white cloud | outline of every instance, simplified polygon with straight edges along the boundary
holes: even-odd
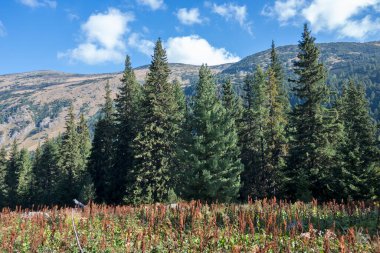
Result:
[[[128,27],[128,23],[134,20],[134,16],[129,13],[123,13],[119,10],[114,8],[109,8],[107,12],[94,14],[90,16],[86,23],[82,24],[81,30],[85,40],[75,48],[62,53],[63,52],[58,53],[58,58],[67,58],[72,61],[81,61],[88,64],[96,64],[106,62],[113,62],[118,63],[123,61],[126,49],[124,39],[125,34],[129,31]]]
[[[153,10],[157,10],[163,8],[164,8],[165,4],[164,6],[164,0],[137,0],[138,3],[142,5],[148,6],[149,7]]]
[[[155,45],[152,41],[144,39],[141,39],[140,35],[136,33],[133,33],[129,36],[128,41],[128,45],[131,47],[136,49],[140,52],[146,55],[151,56],[153,52],[154,45]]]
[[[201,24],[203,20],[202,20],[200,16],[199,9],[197,8],[188,9],[184,8],[180,8],[176,14],[176,15],[180,22],[185,25],[200,24]]]
[[[380,19],[373,19],[371,15],[367,14],[371,11],[375,12],[380,12],[379,8],[380,0],[333,0],[277,0],[273,6],[267,6],[263,9],[262,14],[278,18],[279,22],[283,24],[294,18],[302,18],[310,23],[313,31],[318,32],[324,31],[335,32],[341,37],[350,37],[358,39],[364,39],[370,34],[378,33],[380,30],[378,24]],[[366,16],[362,17],[364,13]]]
[[[57,4],[57,2],[53,0],[19,0],[22,4],[32,8],[43,7],[56,8]]]
[[[360,20],[356,21],[350,21],[346,24],[343,27],[339,32],[341,37],[350,37],[355,38],[361,40],[361,39],[366,37],[371,34],[375,34],[380,31],[380,18],[373,20],[371,18],[368,14],[367,16]]]
[[[1,21],[0,22],[0,37],[5,37],[7,33],[6,34],[6,30],[5,27]]]
[[[169,62],[178,63],[184,63],[188,64],[199,65],[205,63],[209,65],[216,65],[233,62],[237,62],[241,58],[229,52],[223,48],[216,48],[210,45],[208,41],[202,38],[197,35],[190,35],[192,36],[176,37],[169,38],[165,44],[168,58]]]
[[[284,1],[276,1],[273,7],[271,6],[266,5],[262,11],[262,15],[274,17],[277,17],[278,21],[282,24],[286,24],[288,21],[290,19],[297,15],[300,10],[303,6],[304,4],[304,0],[286,0]]]
[[[247,8],[244,4],[240,6],[232,3],[218,5],[214,3],[211,6],[211,10],[215,13],[223,17],[227,20],[233,20],[237,21],[240,25],[242,27],[246,30],[251,34],[252,34],[252,32],[251,23],[247,21],[248,14],[247,12]],[[208,6],[211,3],[207,3]]]

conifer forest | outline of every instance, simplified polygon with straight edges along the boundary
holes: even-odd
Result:
[[[272,42],[268,66],[255,66],[240,84],[229,78],[216,79],[207,65],[202,65],[199,70],[199,79],[189,95],[185,93],[179,81],[169,81],[170,70],[165,49],[160,38],[155,44],[153,56],[143,86],[137,81],[130,57],[126,56],[123,74],[116,97],[112,96],[110,86],[105,81],[103,106],[92,132],[84,114],[77,115],[71,106],[65,120],[65,131],[57,138],[48,139],[33,152],[20,148],[16,139],[10,147],[0,149],[0,244],[0,252],[380,252],[380,216],[379,212],[380,182],[380,143],[378,122],[371,115],[363,84],[356,79],[346,79],[341,89],[334,89],[327,84],[328,73],[310,29],[305,25],[300,38],[291,76],[286,73],[278,57],[275,43]],[[290,84],[290,94],[286,88],[285,84]]]

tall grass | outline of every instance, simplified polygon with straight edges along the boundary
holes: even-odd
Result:
[[[249,200],[247,204],[206,204],[196,201],[167,205],[162,204],[133,206],[110,206],[90,204],[83,211],[77,210],[72,217],[72,208],[37,208],[39,212],[33,212],[19,208],[13,212],[4,208],[0,214],[0,252],[80,252],[76,240],[72,222],[74,220],[80,243],[85,252],[343,252],[380,252],[379,243],[379,208],[378,203],[351,202],[346,204],[331,202],[318,204],[315,200],[311,203],[279,201],[263,199],[256,201]]]

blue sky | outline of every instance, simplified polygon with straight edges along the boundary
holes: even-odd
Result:
[[[258,0],[236,1],[144,0],[112,0],[108,1],[72,0],[0,0],[0,74],[49,69],[74,73],[99,73],[119,71],[123,69],[123,61],[126,53],[132,56],[133,66],[148,64],[155,40],[160,36],[167,50],[169,62],[180,62],[192,64],[206,63],[213,65],[236,61],[251,54],[268,48],[273,38],[277,45],[296,44],[300,37],[303,23],[309,23],[318,42],[347,41],[367,41],[380,40],[380,0]]]

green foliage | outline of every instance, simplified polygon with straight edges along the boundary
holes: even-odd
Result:
[[[57,140],[52,139],[50,140],[46,140],[42,146],[38,148],[35,155],[33,167],[33,171],[35,176],[35,190],[34,194],[35,196],[33,204],[38,205],[49,205],[56,204],[60,198],[61,193],[58,188],[61,177],[61,172],[59,166],[59,144]]]
[[[108,173],[110,178],[108,182],[107,189],[108,199],[113,203],[120,203],[125,195],[127,193],[127,202],[131,195],[132,190],[135,182],[133,171],[133,167],[135,163],[134,152],[132,146],[133,141],[136,137],[137,133],[140,127],[141,87],[136,80],[134,72],[132,68],[129,55],[127,56],[125,62],[125,67],[122,79],[121,78],[122,85],[119,89],[119,92],[115,101],[116,105],[115,122],[116,126],[115,143],[114,169]],[[106,135],[113,135],[111,117],[109,114],[107,123]],[[106,111],[110,111],[110,101],[106,105]]]
[[[102,109],[102,114],[95,126],[94,138],[92,144],[91,154],[89,159],[88,170],[94,184],[96,201],[100,203],[105,202],[111,202],[112,196],[111,189],[115,188],[111,185],[114,183],[112,179],[114,164],[114,151],[115,153],[114,145],[115,133],[114,110],[111,95],[111,91],[109,87],[109,83],[107,83],[105,87],[106,94],[105,97],[105,103]]]
[[[158,40],[155,47],[153,57],[143,90],[143,97],[141,107],[141,126],[133,145],[136,162],[134,169],[135,182],[134,191],[129,193],[133,202],[161,202],[167,200],[170,181],[174,163],[176,146],[183,118],[183,114],[180,109],[180,105],[176,100],[175,86],[168,81],[169,73],[169,69],[167,61],[166,53],[162,46],[161,40]]]
[[[378,173],[376,173],[376,158],[378,161],[379,153],[376,143],[376,128],[374,123],[369,114],[368,102],[365,98],[365,94],[363,86],[358,86],[351,80],[348,85],[344,87],[343,93],[340,106],[341,119],[344,125],[344,143],[342,153],[343,159],[343,166],[344,170],[342,174],[344,181],[344,191],[347,196],[352,199],[371,198],[375,197],[377,185],[380,179]]]
[[[7,167],[7,151],[6,153],[5,147],[1,147],[0,152],[0,208],[5,206],[7,203],[7,194],[8,188],[6,183]]]
[[[33,204],[33,200],[34,186],[35,177],[33,173],[32,166],[32,162],[29,153],[26,149],[21,149],[20,154],[19,152],[18,165],[19,177],[18,181],[17,190],[18,201],[24,205],[29,206]]]
[[[7,171],[5,177],[5,182],[7,186],[7,202],[8,206],[13,207],[17,204],[18,204],[17,200],[18,198],[17,194],[17,190],[19,175],[19,152],[17,142],[18,141],[14,140],[13,144],[12,144],[7,165]]]
[[[217,96],[216,89],[216,85],[209,69],[203,65],[199,72],[199,82],[196,88],[196,93],[190,117],[191,131],[188,145],[184,146],[188,150],[183,150],[182,154],[184,163],[184,178],[183,182],[184,186],[183,193],[184,197],[190,199],[194,198],[206,201],[218,201],[227,202],[236,200],[240,186],[240,174],[243,168],[239,158],[240,152],[238,145],[238,137],[235,125],[235,121],[230,110],[226,110]],[[226,93],[226,102],[228,97]]]

